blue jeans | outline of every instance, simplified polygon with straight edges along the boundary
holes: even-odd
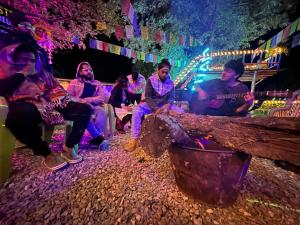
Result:
[[[94,112],[91,118],[87,128],[88,131],[93,138],[95,138],[101,135],[104,135],[104,130],[107,125],[107,114],[106,110],[102,107],[95,107],[94,110]]]

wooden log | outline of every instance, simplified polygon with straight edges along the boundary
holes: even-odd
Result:
[[[256,156],[276,160],[283,160],[298,166],[300,166],[300,120],[296,118],[273,118],[269,117],[263,118],[246,118],[224,117],[203,116],[185,113],[170,112],[166,114],[151,115],[144,120],[141,135],[139,139],[139,143],[148,155],[155,157],[159,157],[165,150],[169,148],[172,143],[177,143],[190,146],[195,145],[191,137],[209,137],[209,144],[204,147],[211,149],[216,148],[213,150],[222,149],[227,149],[241,151]]]

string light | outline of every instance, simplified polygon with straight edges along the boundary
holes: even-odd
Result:
[[[248,49],[244,50],[237,50],[227,51],[229,50],[223,51],[218,51],[209,53],[205,53],[205,55],[206,57],[211,56],[221,56],[238,55],[254,54],[263,53],[267,53],[271,52],[273,56],[273,54],[279,54],[287,51],[286,50],[286,49],[281,47],[277,47],[269,50],[268,49],[264,50],[258,49],[252,50]]]
[[[207,62],[207,61],[212,58],[206,53],[209,51],[209,48],[206,48],[203,52],[190,62],[188,66],[187,66],[181,71],[177,77],[174,82],[175,86],[181,82],[183,78],[187,76],[197,65],[202,62]],[[208,64],[206,63],[205,65],[207,68]],[[204,69],[203,66],[202,69]]]

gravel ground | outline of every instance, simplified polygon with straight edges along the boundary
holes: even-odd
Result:
[[[242,188],[241,193],[236,203],[230,208],[215,208],[206,204],[197,202],[180,192],[176,185],[167,153],[158,159],[141,160],[142,152],[127,153],[122,150],[123,143],[128,140],[129,134],[114,137],[109,151],[103,152],[85,149],[81,150],[85,162],[70,166],[61,171],[50,173],[41,166],[41,157],[33,156],[29,149],[20,149],[15,152],[13,160],[13,175],[0,189],[0,224],[179,224],[224,224],[228,225],[233,224],[300,224],[300,175],[276,167],[268,160],[253,158]]]

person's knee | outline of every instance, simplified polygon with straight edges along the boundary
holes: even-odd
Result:
[[[93,110],[92,106],[88,105],[90,104],[80,103],[80,110],[79,110],[81,115],[90,117],[92,115],[93,111]]]
[[[7,117],[6,122],[8,125],[14,123],[30,123],[40,118],[40,115],[36,107],[32,104],[15,103],[10,105]]]
[[[142,115],[144,112],[143,108],[138,105],[135,107],[134,106],[133,113],[135,115]]]

